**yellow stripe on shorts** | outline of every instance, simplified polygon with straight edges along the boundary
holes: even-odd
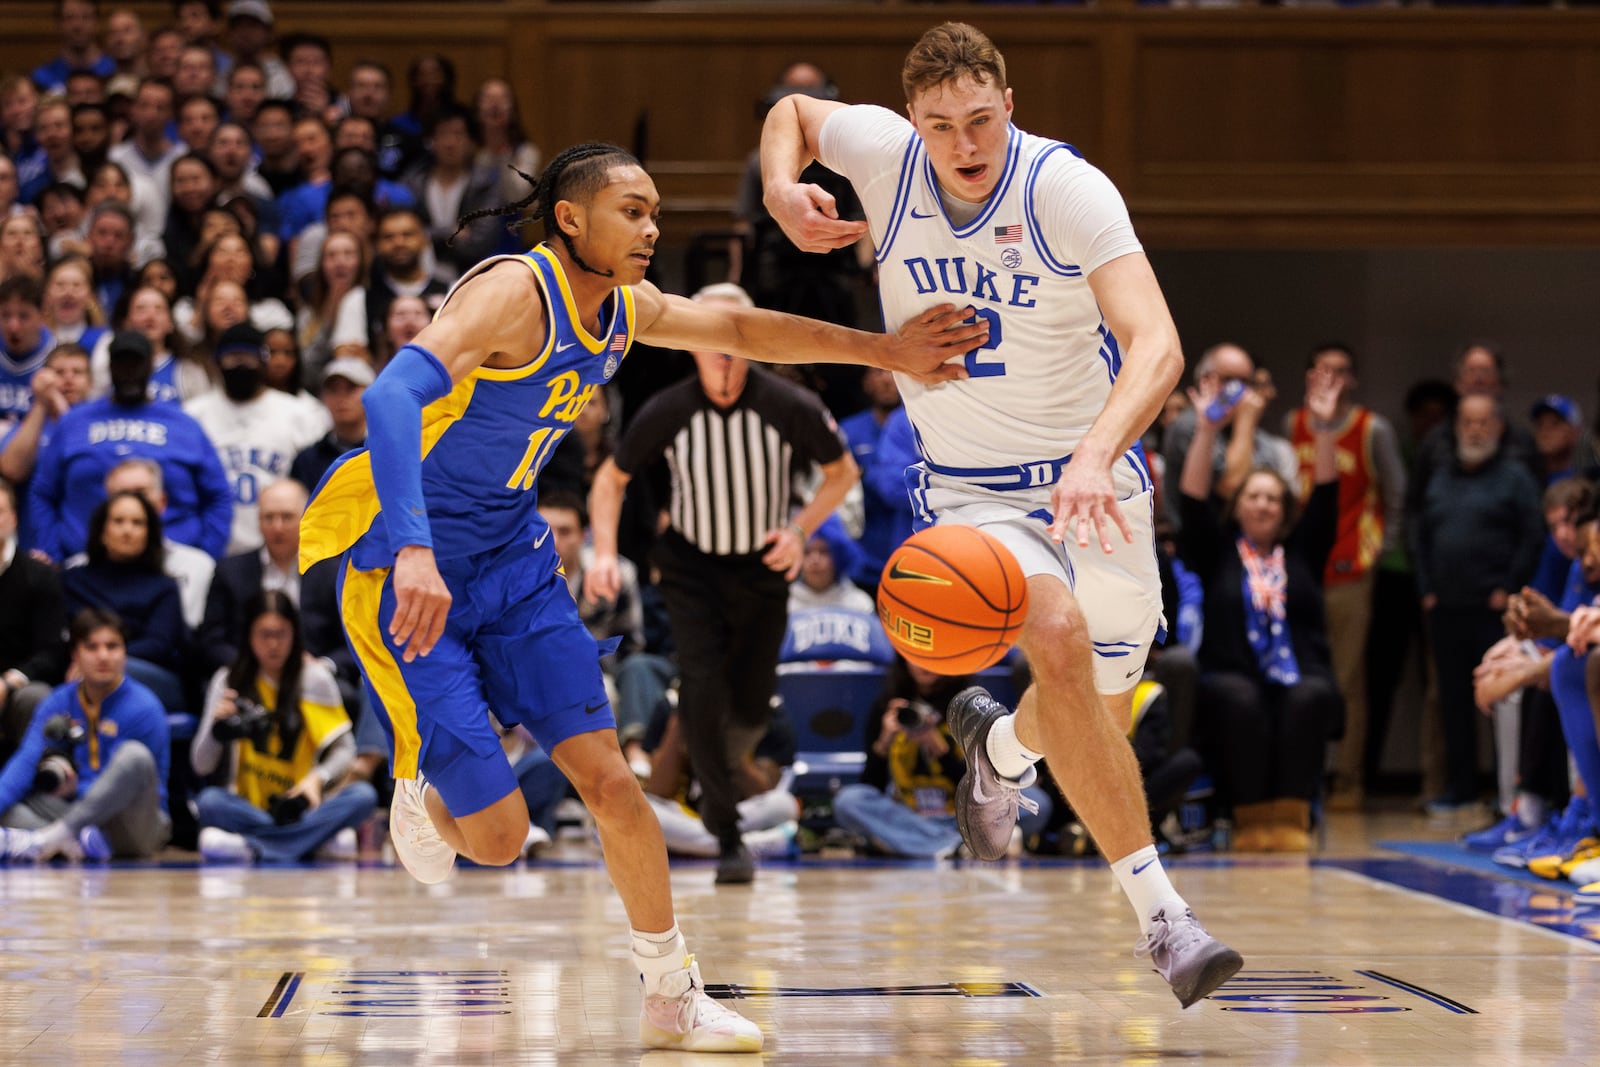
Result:
[[[366,571],[358,570],[347,562],[343,598],[341,609],[352,648],[368,680],[377,693],[390,720],[394,746],[392,772],[395,778],[413,779],[417,777],[420,746],[415,703],[381,625],[379,613],[384,583],[391,570],[383,568]]]

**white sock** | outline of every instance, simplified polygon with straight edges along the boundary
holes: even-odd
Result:
[[[1537,795],[1526,792],[1522,792],[1517,795],[1514,807],[1514,811],[1522,825],[1526,828],[1531,829],[1538,826],[1543,822],[1546,813],[1543,799]]]
[[[1011,779],[1020,779],[1030,766],[1043,758],[1042,754],[1034,752],[1020,743],[1015,732],[1015,714],[1004,716],[995,721],[988,734],[985,747],[991,762],[1001,776]]]
[[[1159,860],[1155,845],[1142,848],[1110,865],[1139,920],[1142,933],[1149,933],[1153,913],[1165,907],[1174,917],[1189,907],[1173,887]]]
[[[658,933],[630,930],[632,950],[634,961],[644,980],[645,992],[649,994],[657,989],[662,979],[668,975],[683,970],[688,958],[686,944],[675,922],[667,931]]]

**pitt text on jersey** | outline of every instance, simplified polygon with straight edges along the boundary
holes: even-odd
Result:
[[[539,418],[552,418],[565,425],[559,428],[548,426],[537,428],[529,435],[527,448],[515,470],[506,483],[506,488],[526,491],[533,488],[539,471],[593,396],[598,386],[592,383],[581,387],[581,380],[577,371],[566,371],[550,379],[547,396],[539,412]]]

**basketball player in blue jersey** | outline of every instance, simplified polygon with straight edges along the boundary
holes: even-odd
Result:
[[[539,471],[596,390],[614,375],[635,337],[665,347],[722,351],[771,362],[871,362],[930,382],[960,375],[944,361],[988,336],[962,320],[971,313],[945,304],[892,336],[868,334],[772,312],[707,306],[664,294],[643,280],[657,239],[658,194],[638,162],[614,145],[584,145],[558,155],[523,203],[544,226],[548,240],[525,255],[494,257],[459,281],[435,318],[366,390],[367,448],[343,456],[324,477],[301,521],[301,567],[342,554],[341,603],[345,628],[391,748],[396,790],[390,825],[398,856],[417,879],[432,884],[447,877],[459,853],[480,864],[503,865],[518,859],[529,826],[527,807],[489,719],[525,726],[571,781],[595,818],[607,865],[630,920],[634,956],[645,983],[640,1039],[649,1046],[702,1051],[752,1051],[763,1045],[758,1027],[707,997],[674,920],[665,850],[658,822],[621,754],[598,663],[602,651],[581,623],[533,491]]]
[[[973,854],[989,860],[1003,855],[1038,759],[1045,758],[1133,904],[1144,933],[1135,955],[1150,957],[1185,1008],[1213,991],[1242,966],[1241,956],[1206,933],[1170,883],[1153,847],[1137,765],[1125,738],[1135,686],[1162,621],[1149,473],[1136,443],[1178,381],[1183,362],[1176,330],[1117,190],[1069,146],[1024,133],[1010,124],[1013,104],[1002,55],[982,33],[962,23],[930,29],[910,52],[901,73],[908,114],[790,95],[770,110],[760,144],[766,205],[796,245],[813,252],[847,245],[869,232],[877,251],[882,306],[891,329],[945,300],[970,301],[990,326],[988,338],[963,357],[967,378],[934,384],[898,379],[922,461],[906,471],[917,521],[978,525],[1010,546],[1027,574],[1030,611],[1021,639],[1035,678],[1013,715],[978,688],[956,696],[948,715],[969,763],[957,797],[958,823]],[[840,220],[830,195],[797,179],[813,158],[850,180],[866,211],[867,223]]]

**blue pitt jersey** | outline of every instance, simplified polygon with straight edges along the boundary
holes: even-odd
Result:
[[[422,412],[422,482],[437,558],[459,558],[498,548],[532,532],[537,525],[536,477],[596,390],[614,375],[632,343],[636,307],[631,289],[618,287],[602,309],[600,337],[592,337],[580,321],[563,269],[548,248],[541,245],[525,254],[490,258],[466,275],[456,287],[500,260],[519,260],[534,271],[546,310],[546,334],[535,358],[515,370],[480,367]],[[325,475],[301,521],[301,567],[353,548],[352,561],[360,570],[393,564],[372,477],[370,453],[363,449],[345,454]]]

